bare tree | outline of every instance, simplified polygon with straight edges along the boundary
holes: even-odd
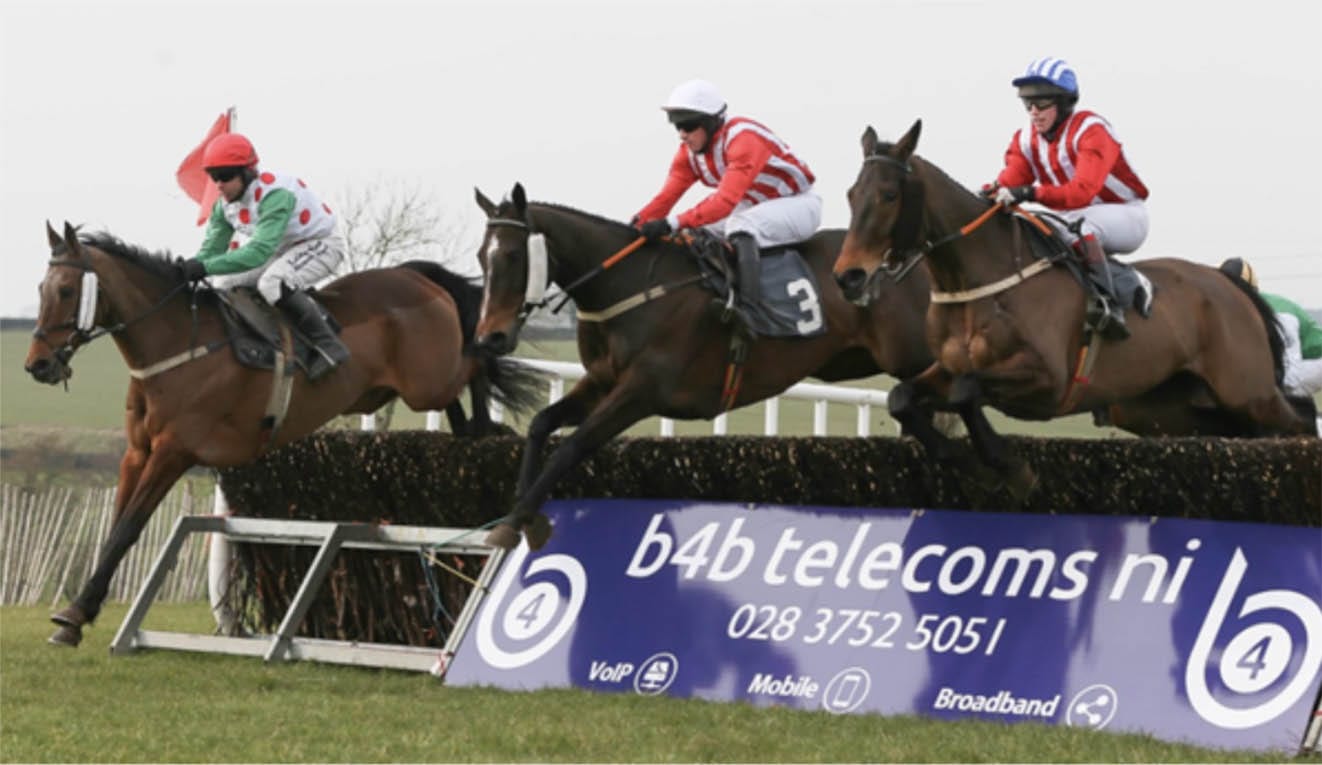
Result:
[[[453,265],[472,251],[465,221],[457,214],[445,212],[416,187],[378,181],[346,192],[336,206],[347,244],[346,254],[337,271],[339,276],[372,268],[386,267],[416,259],[437,261],[462,274],[471,270]],[[377,430],[389,430],[396,404],[393,400],[375,412]],[[350,429],[358,427],[358,416],[344,416],[336,419],[334,427]]]
[[[456,262],[464,253],[463,248],[470,243],[465,221],[458,215],[443,211],[416,187],[376,182],[350,191],[339,201],[338,212],[348,244],[346,256],[338,271],[341,275],[362,270],[393,265],[411,259],[423,259],[446,263]]]

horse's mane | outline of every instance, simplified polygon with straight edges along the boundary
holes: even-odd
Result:
[[[546,208],[587,219],[594,222],[613,226],[625,232],[634,232],[633,227],[626,223],[608,218],[600,215],[583,211],[563,204],[540,201],[536,202],[529,202],[530,206],[537,206]]]
[[[166,282],[173,283],[181,281],[183,277],[181,267],[169,251],[151,252],[142,247],[128,244],[114,235],[104,231],[79,234],[79,240],[82,244],[95,247],[113,257],[123,259]]]

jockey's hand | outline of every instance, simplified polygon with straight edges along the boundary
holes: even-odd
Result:
[[[989,200],[994,199],[999,188],[999,184],[994,181],[990,183],[983,184],[978,193],[980,196]]]
[[[207,277],[207,270],[202,261],[195,258],[183,260],[181,266],[184,278],[191,283],[199,282]]]
[[[645,237],[649,242],[653,242],[670,234],[673,230],[669,222],[665,218],[661,218],[644,223],[638,230],[641,236]]]
[[[1031,201],[1035,198],[1034,187],[1030,185],[1025,186],[1003,187],[999,188],[995,194],[994,201],[1004,207],[1009,207],[1017,205],[1025,201]]]

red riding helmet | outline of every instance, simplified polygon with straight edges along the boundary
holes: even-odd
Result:
[[[245,136],[235,133],[226,133],[215,137],[207,145],[203,154],[203,169],[210,169],[220,167],[255,167],[258,162],[258,156],[252,144]]]

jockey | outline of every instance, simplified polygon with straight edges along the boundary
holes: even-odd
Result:
[[[743,116],[726,117],[727,103],[713,84],[699,79],[677,85],[662,108],[678,132],[681,144],[673,158],[663,188],[632,218],[641,235],[652,241],[681,228],[705,227],[718,235],[724,235],[737,254],[739,301],[746,312],[760,303],[760,249],[809,239],[821,224],[822,200],[812,188],[815,178],[808,165],[793,154],[788,145],[763,125]],[[688,189],[698,181],[716,190],[683,213],[674,214],[670,211]],[[751,334],[750,316],[736,309],[734,317],[740,321],[740,329]]]
[[[349,353],[305,290],[331,275],[345,255],[346,244],[333,213],[298,178],[258,169],[258,155],[247,137],[229,132],[213,138],[204,149],[203,166],[221,193],[211,213],[201,246],[195,258],[184,262],[185,274],[193,281],[215,274],[215,287],[254,286],[269,303],[285,311],[315,348],[314,359],[307,371],[308,380],[317,380],[349,358]],[[234,238],[236,233],[248,240],[241,245]]]
[[[1011,81],[1029,114],[1029,125],[1016,132],[1005,154],[1005,165],[994,182],[983,187],[983,194],[1007,207],[1027,201],[1037,202],[1079,229],[1077,234],[1055,219],[1047,218],[1062,236],[1072,244],[1097,282],[1115,289],[1106,254],[1130,254],[1142,244],[1148,233],[1147,189],[1128,162],[1113,128],[1104,118],[1088,110],[1074,110],[1080,95],[1075,71],[1061,58],[1042,58],[1031,62],[1023,75]],[[1129,336],[1122,307],[1099,295],[1094,325],[1106,335],[1117,339]],[[1133,303],[1145,316],[1150,307],[1151,285],[1136,270],[1123,269],[1139,279]]]
[[[1311,397],[1322,391],[1322,330],[1310,314],[1297,304],[1281,296],[1259,291],[1260,296],[1275,312],[1282,331],[1282,338],[1284,342],[1284,373],[1283,386],[1289,395]],[[1219,267],[1224,272],[1237,276],[1254,288],[1259,289],[1256,274],[1248,263],[1239,258],[1230,258]]]

